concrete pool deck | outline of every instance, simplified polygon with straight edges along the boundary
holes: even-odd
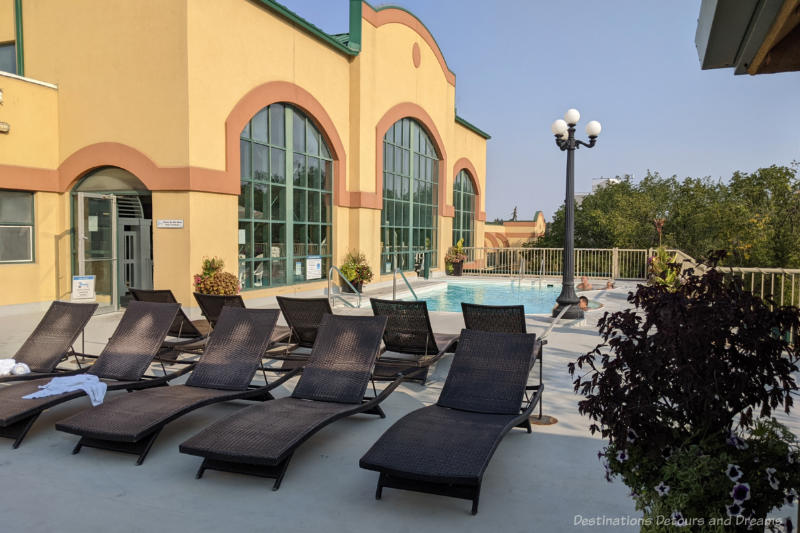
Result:
[[[383,404],[387,419],[361,414],[329,425],[297,450],[279,492],[271,491],[272,481],[259,478],[211,471],[201,481],[194,478],[200,459],[178,453],[178,444],[205,426],[246,406],[248,402],[233,402],[202,408],[165,427],[143,466],[134,466],[135,456],[91,449],[70,455],[77,437],[53,430],[55,422],[90,406],[85,396],[44,412],[20,447],[12,451],[10,439],[0,439],[0,532],[172,531],[207,532],[226,530],[297,532],[309,531],[348,532],[460,531],[478,533],[498,528],[510,532],[612,531],[638,531],[638,527],[575,525],[576,517],[634,519],[641,517],[622,482],[606,483],[596,453],[604,443],[588,431],[589,420],[579,415],[567,364],[600,342],[594,325],[603,312],[627,308],[625,288],[581,293],[603,304],[605,308],[588,313],[586,320],[554,326],[544,350],[544,413],[558,419],[557,425],[535,426],[531,435],[515,429],[501,443],[484,477],[479,514],[471,517],[469,501],[386,489],[380,502],[373,499],[378,474],[357,468],[359,458],[393,422],[410,411],[436,401],[451,361],[449,355],[433,370],[429,385],[403,384]],[[12,355],[37,323],[42,313],[0,317],[0,358]],[[121,313],[93,317],[86,331],[87,353],[98,353],[117,324]],[[436,331],[457,332],[464,326],[460,313],[434,312],[430,316]],[[542,334],[552,323],[547,316],[528,316],[528,331]],[[784,420],[797,434],[800,427],[796,415]],[[773,516],[797,516],[796,508],[786,507]],[[287,396],[296,382],[291,381],[275,395]],[[369,312],[336,307],[335,312]]]

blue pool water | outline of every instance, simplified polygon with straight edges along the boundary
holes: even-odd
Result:
[[[521,285],[518,281],[503,280],[493,281],[449,281],[445,287],[419,293],[419,298],[427,301],[428,310],[439,311],[461,312],[461,302],[465,302],[486,305],[524,305],[526,314],[549,314],[554,306],[555,301],[561,290],[561,284],[543,281],[540,288],[539,281],[524,280]]]

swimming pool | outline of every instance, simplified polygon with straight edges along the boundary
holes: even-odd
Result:
[[[423,291],[418,294],[419,298],[426,301],[429,310],[438,311],[461,312],[461,302],[465,302],[486,305],[524,305],[526,314],[550,314],[561,291],[561,283],[543,281],[540,286],[539,281],[523,280],[521,284],[517,281],[505,280],[464,280],[448,281],[446,285]],[[595,303],[590,301],[590,308],[597,308]]]

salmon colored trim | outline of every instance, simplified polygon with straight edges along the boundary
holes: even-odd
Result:
[[[539,219],[531,221],[504,221],[503,224],[505,226],[512,227],[531,226],[535,226],[539,224]]]
[[[346,187],[346,151],[333,121],[319,101],[305,89],[293,83],[284,81],[274,81],[255,87],[239,100],[226,119],[226,167],[229,180],[234,183],[238,195],[240,184],[240,134],[246,123],[259,111],[270,104],[284,102],[300,108],[312,121],[323,136],[331,152],[334,170],[334,205],[345,207],[359,207],[360,193],[347,192]]]
[[[487,232],[484,235],[486,241],[488,239],[491,245],[492,244],[494,248],[495,247],[499,247],[499,244],[497,240],[491,233]]]
[[[505,235],[497,233],[497,237],[499,241],[501,241],[505,248],[506,247],[510,247],[510,245],[509,241],[506,237]]]
[[[509,238],[518,238],[533,237],[537,237],[543,235],[543,233],[538,231],[530,231],[532,232],[522,233],[505,233],[505,236]]]
[[[58,170],[44,169],[22,166],[0,164],[0,188],[13,189],[31,191],[60,192],[58,180]]]
[[[447,158],[444,144],[432,118],[423,108],[414,103],[405,102],[396,105],[387,111],[376,125],[376,161],[375,174],[376,180],[374,198],[370,195],[371,205],[360,205],[355,207],[369,207],[382,210],[383,172],[383,139],[390,126],[399,120],[407,117],[415,119],[425,130],[428,135],[432,138],[436,152],[440,159],[438,167],[439,176],[438,207],[441,216],[454,216],[454,206],[445,206],[445,198],[447,189],[446,178]],[[374,193],[361,193],[366,196]]]
[[[364,1],[362,4],[362,18],[364,19],[376,28],[386,24],[395,23],[405,25],[413,30],[425,41],[436,57],[440,65],[446,80],[450,85],[455,86],[456,79],[455,75],[448,67],[441,51],[434,38],[421,21],[411,14],[406,11],[400,9],[389,7],[377,11]]]
[[[469,177],[473,184],[475,191],[476,200],[474,208],[474,217],[476,221],[485,221],[486,217],[486,213],[480,210],[481,189],[477,177],[478,174],[474,166],[468,158],[464,157],[458,159],[454,165],[453,178],[453,185],[458,174],[462,170],[466,170]]]
[[[95,144],[79,149],[64,160],[57,169],[46,169],[9,165],[0,165],[0,173],[3,177],[0,183],[0,187],[22,190],[53,192],[65,192],[71,189],[78,180],[88,172],[101,167],[112,166],[123,168],[136,175],[149,190],[190,190],[228,194],[239,194],[238,185],[235,189],[228,186],[224,171],[195,167],[159,167],[145,155],[134,148],[118,143],[106,142]]]
[[[230,183],[224,171],[195,167],[159,167],[151,159],[141,152],[124,144],[112,142],[103,142],[84,147],[73,153],[62,162],[58,169],[59,191],[66,192],[87,172],[105,166],[113,166],[125,169],[132,173],[151,191],[178,190],[187,190],[228,194],[239,194],[238,182],[234,188]]]

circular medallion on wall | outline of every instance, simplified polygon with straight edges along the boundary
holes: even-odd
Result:
[[[415,42],[412,47],[412,57],[413,63],[415,68],[419,68],[421,60],[421,56],[420,49],[418,43]]]

